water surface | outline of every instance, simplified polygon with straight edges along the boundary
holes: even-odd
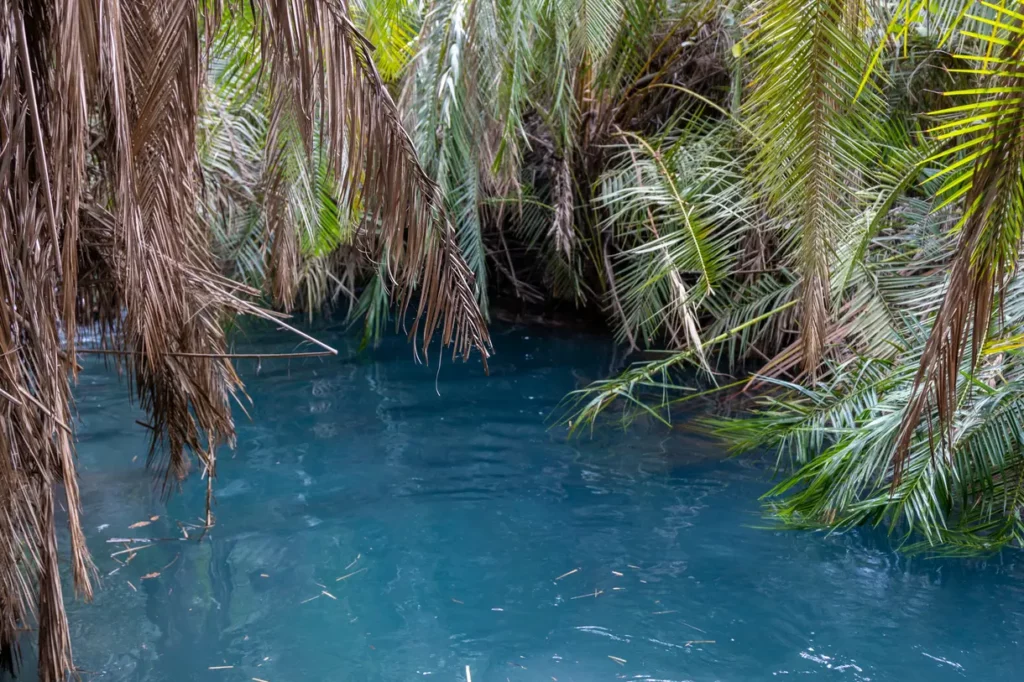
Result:
[[[166,503],[143,468],[147,440],[121,382],[98,361],[87,357],[79,388],[81,484],[90,545],[104,579],[93,604],[71,606],[75,658],[90,679],[236,682],[464,680],[468,664],[475,682],[589,682],[593,680],[744,681],[796,676],[827,680],[1019,680],[1024,632],[1024,563],[1015,551],[986,561],[908,560],[893,553],[883,534],[872,532],[831,535],[761,531],[757,498],[769,485],[764,464],[725,459],[719,446],[693,435],[653,428],[599,432],[593,440],[569,441],[544,420],[568,390],[607,373],[613,356],[607,343],[587,337],[505,326],[496,330],[490,378],[474,364],[415,365],[403,339],[389,339],[379,351],[359,354],[358,340],[330,328],[319,333],[341,350],[340,359],[239,364],[253,402],[250,422],[239,411],[238,450],[221,453],[215,527],[202,542],[161,541],[120,566],[109,537],[181,537],[181,524],[199,524],[205,485],[196,477]],[[267,351],[289,350],[293,341],[280,333],[250,332],[247,345]],[[134,530],[131,524],[160,517]]]

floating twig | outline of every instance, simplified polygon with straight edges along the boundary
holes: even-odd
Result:
[[[126,581],[128,585],[132,590],[136,592],[138,591],[136,587],[133,585],[131,581]]]
[[[622,577],[624,574],[620,572],[613,570],[612,569],[612,574],[619,577]]]
[[[336,579],[336,582],[342,581],[367,570],[365,567],[357,570],[342,576]]]
[[[461,604],[460,605],[464,604],[464,602],[460,600],[453,598],[451,598],[451,601],[457,604]]]
[[[232,665],[226,665],[222,666],[211,666],[207,668],[210,670],[221,670],[232,669],[235,667]]]
[[[321,594],[320,596],[319,594],[300,602],[300,604],[304,604],[320,598]]]
[[[147,548],[154,546],[152,544],[148,544],[119,551],[111,554],[110,557],[115,557],[120,555],[132,553],[133,554],[138,551]]]
[[[330,598],[333,600],[337,600],[337,599],[334,595],[329,592],[325,590],[324,590],[320,593]]]
[[[107,544],[143,543],[153,543],[164,542],[183,541],[185,538],[175,537],[143,538],[111,537],[106,540]]]
[[[576,596],[571,598],[573,600],[585,598],[595,598],[601,594],[603,594],[603,590],[598,590],[596,588],[594,592]]]
[[[624,665],[627,661],[626,659],[614,656],[609,655],[608,658],[620,665]]]
[[[269,359],[315,357],[320,357],[337,355],[337,351],[332,349],[328,351],[318,351],[283,353],[199,353],[177,352],[165,352],[165,355],[172,357],[199,358],[248,359]],[[80,354],[113,355],[125,356],[137,354],[142,352],[113,349],[86,349],[76,348],[75,352]]]
[[[342,570],[347,570],[353,566],[358,562],[361,557],[361,553],[359,553],[355,559]]]
[[[580,570],[579,566],[555,578],[554,581],[558,581],[575,573]]]
[[[469,665],[466,665],[465,670],[466,678],[466,682],[472,682],[471,678],[470,667]]]
[[[665,610],[661,611],[657,611],[652,613],[651,615],[661,615],[674,613],[678,612],[675,610]]]
[[[696,644],[712,644],[717,642],[714,640],[692,640],[687,642],[683,645],[687,647]]]

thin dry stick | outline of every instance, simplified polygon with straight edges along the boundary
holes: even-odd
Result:
[[[121,555],[130,553],[134,553],[143,549],[148,548],[154,546],[153,544],[149,544],[130,548],[113,553],[109,556],[114,557]]]
[[[557,581],[562,579],[579,571],[581,569],[579,568],[575,568],[555,578],[554,580]]]
[[[166,356],[174,357],[245,359],[278,359],[312,357],[320,357],[337,355],[337,351],[328,351],[316,351],[285,353],[199,353],[177,352],[165,352]],[[142,356],[144,352],[127,350],[109,349],[76,349],[77,353],[87,354],[129,356]]]
[[[602,594],[603,594],[603,590],[596,590],[592,593],[589,593],[572,597],[571,600],[586,598],[595,598]]]
[[[342,581],[367,570],[365,567],[352,572],[342,576],[336,579],[336,582]]]

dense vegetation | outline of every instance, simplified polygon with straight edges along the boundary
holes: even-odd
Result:
[[[69,386],[77,352],[105,352],[121,364],[152,423],[152,463],[173,484],[187,475],[193,456],[212,480],[217,446],[232,439],[231,399],[241,396],[223,326],[238,314],[281,319],[273,310],[336,313],[363,320],[368,343],[385,331],[394,300],[424,355],[435,332],[460,355],[491,352],[485,322],[494,301],[548,311],[575,307],[600,315],[623,345],[649,358],[570,397],[572,428],[587,427],[611,414],[667,420],[680,402],[711,393],[732,397],[742,416],[703,423],[738,449],[775,448],[786,477],[773,493],[774,516],[793,526],[840,528],[876,522],[923,546],[975,553],[1021,542],[1024,493],[1024,288],[1015,276],[1024,206],[1023,16],[1015,6],[978,0],[855,2],[608,0],[243,0],[37,2],[0,0],[0,292],[0,652],[13,656],[16,635],[33,613],[39,625],[41,676],[61,679],[72,664],[58,565],[54,482],[64,483],[74,587],[88,596],[93,572],[78,517]],[[100,328],[103,349],[77,349],[76,329]]]
[[[792,526],[842,528],[864,523],[886,524],[903,541],[952,552],[983,552],[1021,541],[1024,479],[1020,348],[1024,323],[1020,284],[1014,279],[1024,206],[1021,80],[1024,15],[1005,5],[973,1],[868,3],[800,2],[522,1],[413,3],[383,0],[352,8],[402,106],[422,164],[441,187],[484,311],[490,298],[570,302],[599,311],[621,342],[633,350],[666,351],[570,397],[572,427],[590,426],[608,408],[668,421],[674,404],[710,392],[742,397],[740,419],[704,422],[738,451],[775,447],[785,479],[770,496],[773,515]]]

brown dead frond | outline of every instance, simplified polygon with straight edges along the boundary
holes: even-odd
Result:
[[[1018,36],[1024,21],[1016,16],[1015,38],[1004,45],[1001,59],[1010,65],[991,75],[988,82],[994,97],[988,102],[991,121],[991,141],[974,162],[969,187],[964,196],[964,218],[944,297],[924,348],[910,398],[904,413],[893,457],[893,486],[898,485],[910,454],[912,443],[920,422],[934,410],[938,420],[938,438],[953,443],[953,424],[958,404],[958,391],[965,355],[969,345],[968,374],[975,371],[992,322],[993,306],[1000,287],[1006,283],[1015,266],[1024,218],[1021,214],[1021,168],[1024,163],[1024,122],[1015,92],[1024,73],[1019,66],[1019,56],[1024,44]],[[929,423],[929,442],[935,442]]]
[[[476,347],[486,359],[491,344],[473,293],[472,274],[460,255],[435,186],[422,172],[389,94],[369,59],[370,46],[349,21],[347,5],[339,0],[176,0],[0,0],[0,451],[0,663],[15,665],[18,633],[34,622],[38,625],[40,679],[61,680],[72,670],[71,646],[60,581],[54,511],[61,489],[70,525],[70,565],[75,589],[88,599],[94,571],[82,531],[74,457],[69,380],[75,369],[75,334],[79,324],[96,327],[149,417],[153,444],[149,460],[170,490],[188,474],[194,454],[208,477],[216,475],[216,449],[234,439],[230,399],[242,387],[225,351],[224,320],[240,313],[281,320],[250,302],[258,293],[219,274],[211,260],[196,136],[206,71],[206,48],[225,12],[252,11],[258,22],[260,52],[274,115],[265,175],[272,180],[279,169],[274,151],[286,125],[296,132],[312,164],[313,136],[321,134],[342,207],[360,204],[360,243],[390,275],[389,282],[402,310],[417,308],[410,335],[424,352],[439,327],[442,341],[464,356]],[[298,244],[272,184],[264,188],[263,206],[274,253],[274,295],[284,303],[295,299]]]
[[[267,218],[274,237],[273,264],[275,298],[285,306],[294,301],[298,283],[293,279],[298,259],[298,239],[278,189],[284,182],[285,139],[297,134],[309,166],[314,168],[315,135],[321,135],[321,144],[337,187],[339,204],[360,222],[360,240],[375,261],[385,266],[393,294],[403,314],[417,301],[410,337],[426,353],[434,333],[440,328],[442,345],[453,345],[453,352],[466,357],[476,348],[486,363],[491,344],[474,293],[472,273],[460,254],[453,227],[444,213],[439,189],[419,165],[412,142],[401,124],[399,112],[370,57],[373,48],[350,21],[345,3],[321,0],[261,0],[256,3],[264,67],[268,74],[273,103],[270,121]],[[361,216],[355,207],[358,196]]]

